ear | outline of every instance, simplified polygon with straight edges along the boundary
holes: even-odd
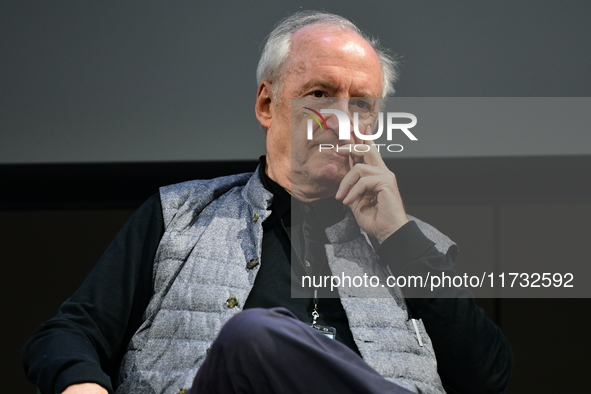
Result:
[[[269,81],[263,80],[259,86],[255,106],[255,113],[258,120],[262,126],[268,129],[272,122],[273,111],[272,110],[272,86]]]

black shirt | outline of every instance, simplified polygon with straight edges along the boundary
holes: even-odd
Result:
[[[259,170],[263,184],[274,196],[271,208],[273,213],[263,224],[263,237],[261,265],[253,287],[243,309],[258,307],[268,308],[277,307],[284,307],[290,310],[303,322],[312,324],[312,312],[314,307],[313,294],[309,289],[302,288],[300,280],[302,275],[331,275],[324,250],[324,245],[328,243],[324,229],[344,218],[343,205],[335,200],[331,201],[319,201],[305,204],[291,197],[289,193],[266,175],[264,171],[265,164],[262,158]],[[337,293],[323,294],[326,289],[322,288],[318,300],[318,310],[320,315],[317,324],[334,327],[337,332],[336,338],[359,354],[349,327],[348,320]]]

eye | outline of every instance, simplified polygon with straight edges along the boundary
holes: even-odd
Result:
[[[361,100],[358,100],[357,103],[356,103],[359,108],[364,109],[368,109],[369,107],[369,103],[366,102]]]
[[[360,111],[365,112],[366,112],[370,110],[372,106],[369,102],[364,100],[359,99],[357,100],[351,101],[351,104],[359,109]]]
[[[310,95],[317,98],[326,97],[326,92],[320,90],[316,90],[310,93]]]

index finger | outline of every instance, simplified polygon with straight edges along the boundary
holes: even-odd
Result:
[[[364,163],[381,168],[388,169],[382,157],[373,141],[365,141],[365,140],[361,142],[371,147],[364,155]],[[371,126],[368,125],[366,129],[365,135],[370,135],[372,131]]]

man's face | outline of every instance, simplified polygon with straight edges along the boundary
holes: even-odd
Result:
[[[378,57],[372,47],[361,37],[355,33],[338,27],[328,26],[310,26],[297,31],[292,38],[290,67],[283,76],[282,87],[279,97],[270,104],[271,117],[269,122],[266,142],[267,148],[267,174],[301,200],[311,200],[334,196],[341,180],[350,169],[350,162],[348,156],[341,156],[329,150],[319,151],[319,143],[341,145],[357,142],[338,140],[338,121],[335,115],[324,115],[329,129],[314,126],[313,140],[306,139],[305,126],[292,115],[292,98],[336,97],[341,99],[321,100],[346,113],[353,119],[351,112],[356,110],[357,100],[342,99],[347,97],[380,97],[382,89],[382,74]],[[300,104],[302,99],[294,100],[294,110],[301,112]],[[292,126],[297,133],[292,134]]]

